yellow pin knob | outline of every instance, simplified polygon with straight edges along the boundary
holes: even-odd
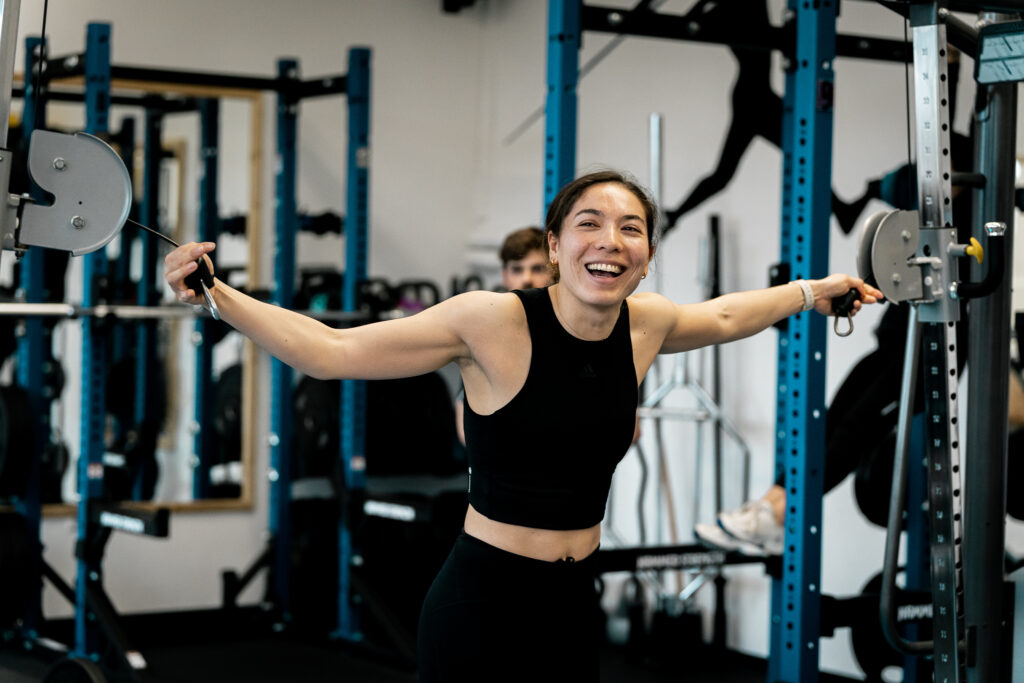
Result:
[[[984,249],[975,237],[970,237],[970,246],[966,247],[965,252],[967,256],[974,256],[978,264],[983,263],[984,253]]]

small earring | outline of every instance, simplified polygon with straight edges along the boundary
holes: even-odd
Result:
[[[550,260],[551,264],[553,265],[557,265],[557,257],[552,257]]]
[[[647,273],[644,273],[641,277],[641,279],[645,279],[647,277]]]

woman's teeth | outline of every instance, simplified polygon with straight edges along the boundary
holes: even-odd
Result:
[[[613,276],[617,276],[623,272],[623,267],[617,265],[600,263],[596,263],[592,264],[588,264],[586,267],[588,271],[594,273],[598,272],[602,273],[606,273]]]

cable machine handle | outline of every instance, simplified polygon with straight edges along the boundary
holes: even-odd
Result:
[[[988,238],[988,246],[989,264],[988,271],[982,281],[977,283],[962,282],[956,291],[959,298],[979,298],[992,294],[1002,281],[1005,269],[1005,242],[1004,238],[1007,227],[1004,222],[987,222],[985,228]]]

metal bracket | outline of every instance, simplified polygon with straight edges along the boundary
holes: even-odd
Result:
[[[19,245],[49,248],[68,251],[77,256],[98,250],[111,241],[120,231],[128,217],[132,198],[131,181],[124,163],[112,148],[97,137],[83,133],[70,135],[37,129],[32,135],[28,163],[29,172],[33,180],[45,191],[53,195],[53,205],[25,204],[16,238]]]
[[[18,223],[17,212],[22,199],[17,195],[8,195],[8,199],[5,205],[0,206],[0,249],[17,251],[17,244],[16,235]],[[13,154],[8,150],[0,148],[0,188],[4,191],[9,187],[12,168]]]
[[[949,227],[922,230],[921,239],[921,247],[922,257],[913,260],[921,266],[925,291],[920,311],[921,322],[955,322],[959,320],[960,314],[957,291],[959,285],[958,258],[954,255],[952,247],[956,245],[956,228]]]

